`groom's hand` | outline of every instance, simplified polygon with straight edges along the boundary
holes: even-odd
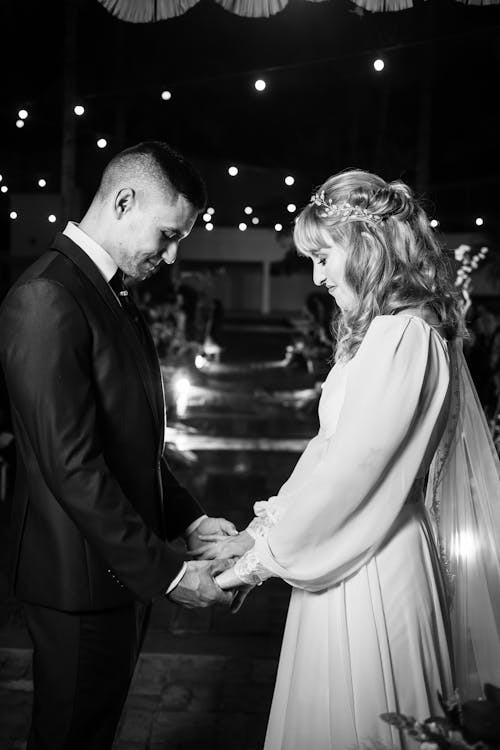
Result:
[[[230,536],[213,534],[198,534],[199,544],[190,548],[190,553],[192,557],[205,560],[214,559],[237,559],[254,546],[255,541],[246,530],[245,530],[234,536]]]
[[[168,598],[175,603],[187,608],[206,607],[217,604],[231,605],[234,597],[233,591],[224,591],[214,582],[214,577],[232,565],[229,560],[217,560],[215,561],[190,561],[186,563],[186,572],[175,588],[168,594]]]
[[[201,545],[202,540],[205,535],[228,538],[233,536],[237,536],[238,532],[233,523],[224,518],[217,518],[207,517],[201,521],[195,529],[186,538],[187,551],[191,552]]]

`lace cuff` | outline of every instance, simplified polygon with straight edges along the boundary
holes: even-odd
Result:
[[[272,573],[262,564],[252,548],[239,559],[235,564],[234,571],[243,582],[250,585],[261,585],[263,581],[272,576]]]
[[[262,517],[256,516],[250,523],[245,530],[255,539],[262,537],[266,537],[270,528],[274,525],[274,521],[268,516],[264,516]]]
[[[246,528],[247,532],[255,539],[262,537],[266,537],[270,529],[277,522],[284,512],[284,508],[277,502],[278,498],[274,496],[267,501],[259,501],[254,504],[254,509],[255,517]]]

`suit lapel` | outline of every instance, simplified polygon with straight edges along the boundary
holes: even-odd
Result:
[[[121,306],[110,286],[106,281],[95,264],[81,248],[69,238],[59,233],[53,243],[52,247],[66,256],[73,262],[93,285],[114,317],[118,325],[123,331],[122,341],[132,353],[139,377],[143,385],[152,413],[155,424],[160,434],[163,435],[163,396],[160,371],[153,341],[146,323],[142,321],[148,340],[148,347],[154,350],[147,353],[128,314]]]

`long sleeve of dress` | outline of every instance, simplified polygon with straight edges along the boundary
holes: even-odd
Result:
[[[255,545],[237,564],[236,571],[244,581],[253,583],[271,576],[281,577],[292,585],[311,591],[317,591],[333,585],[353,574],[368,561],[387,536],[428,456],[430,443],[448,391],[449,379],[449,363],[446,345],[427,323],[415,317],[401,315],[375,317],[354,359],[343,366],[348,367],[344,398],[334,431],[324,440],[325,444],[307,477],[295,486],[289,480],[279,493],[279,516],[274,524],[269,524],[265,534],[257,535]]]

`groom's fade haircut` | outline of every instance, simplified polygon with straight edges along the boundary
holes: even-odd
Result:
[[[163,141],[145,141],[119,152],[105,167],[97,193],[97,197],[104,200],[116,190],[127,186],[147,190],[155,188],[166,191],[173,202],[180,193],[199,213],[204,210],[207,200],[206,188],[203,180],[194,166],[184,157]]]

